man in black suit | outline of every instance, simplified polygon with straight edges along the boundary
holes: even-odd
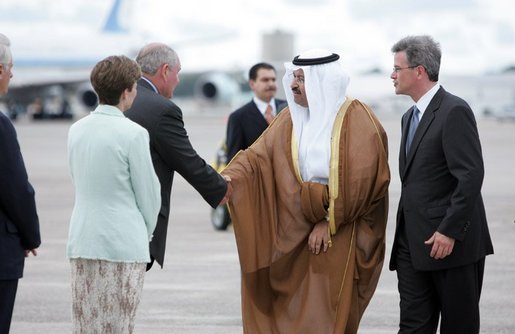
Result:
[[[207,203],[214,208],[218,205],[224,203],[231,191],[231,185],[197,154],[190,142],[184,124],[181,109],[170,100],[179,81],[179,72],[181,68],[180,60],[175,51],[166,45],[159,43],[153,43],[143,47],[139,53],[136,60],[141,67],[143,75],[137,85],[137,94],[131,108],[125,112],[125,116],[147,129],[149,133],[151,154],[155,171],[160,181],[162,204],[153,238],[150,244],[151,263],[147,265],[147,270],[151,268],[154,260],[163,268],[170,206],[171,188],[175,171],[182,175],[202,196]]]
[[[247,148],[261,135],[273,118],[282,108],[286,106],[286,101],[274,98],[277,91],[276,78],[276,72],[274,67],[267,63],[258,63],[251,67],[249,71],[249,85],[254,94],[253,100],[243,106],[230,114],[228,121],[226,138],[227,154],[227,163],[240,151]]]
[[[29,182],[14,127],[8,118],[0,111],[0,334],[9,333],[10,326],[18,283],[23,274],[24,260],[30,253],[37,255],[36,249],[40,244],[39,222],[36,210],[34,191]],[[0,33],[0,97],[7,93],[13,65],[9,39],[4,35]]]
[[[447,92],[438,83],[441,53],[439,44],[428,36],[409,36],[396,43],[392,48],[394,55],[394,67],[391,76],[397,94],[409,95],[416,104],[402,116],[402,139],[400,148],[399,167],[402,189],[397,216],[397,224],[389,269],[397,271],[400,300],[400,333],[436,333],[440,319],[440,333],[465,334],[479,333],[479,303],[486,255],[493,253],[481,192],[484,170],[481,146],[474,114],[466,101]]]

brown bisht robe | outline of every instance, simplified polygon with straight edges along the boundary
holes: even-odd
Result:
[[[229,203],[242,271],[242,313],[244,332],[250,334],[357,333],[359,322],[376,288],[383,264],[385,247],[385,234],[388,206],[388,188],[390,177],[387,156],[387,136],[376,117],[361,102],[347,98],[336,119],[332,136],[330,177],[328,186],[302,181],[298,169],[296,144],[292,145],[292,122],[288,108],[282,110],[269,127],[249,149],[239,152],[222,173],[231,176],[234,191]],[[329,221],[332,245],[326,253],[315,255],[308,250],[308,237],[314,225],[326,217]]]

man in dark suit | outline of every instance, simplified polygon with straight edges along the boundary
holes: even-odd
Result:
[[[9,332],[12,315],[19,278],[23,276],[24,260],[30,253],[37,255],[36,249],[40,244],[39,220],[37,215],[33,188],[29,182],[14,127],[8,118],[0,111],[0,333],[5,334]],[[7,93],[13,65],[9,39],[0,33],[0,97]]]
[[[274,67],[267,63],[258,63],[251,67],[249,71],[249,85],[254,94],[253,100],[243,106],[230,114],[228,121],[226,138],[227,154],[227,163],[235,156],[238,151],[243,150],[250,146],[263,132],[276,114],[286,105],[286,101],[274,98],[277,91],[276,76],[276,72]]]
[[[409,36],[396,43],[392,48],[394,55],[394,68],[391,76],[397,94],[409,95],[416,104],[402,116],[402,139],[400,148],[399,167],[402,189],[397,216],[397,224],[389,269],[397,271],[400,300],[400,333],[436,333],[440,317],[440,333],[465,334],[479,333],[479,303],[486,255],[493,253],[481,192],[484,170],[481,146],[474,114],[466,101],[447,92],[438,83],[441,53],[439,44],[428,36]]]
[[[150,244],[151,263],[147,266],[149,270],[155,260],[163,268],[170,206],[171,188],[175,171],[182,175],[202,196],[207,203],[214,208],[218,205],[224,203],[231,191],[230,184],[197,154],[190,142],[184,124],[181,109],[170,100],[179,81],[179,72],[181,68],[180,60],[175,51],[166,45],[159,43],[152,43],[142,48],[138,55],[136,60],[141,67],[143,75],[137,85],[137,94],[131,108],[125,112],[125,116],[147,129],[149,133],[151,154],[155,171],[160,181],[162,204],[153,238]]]

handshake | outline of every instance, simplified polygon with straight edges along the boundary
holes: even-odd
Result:
[[[224,196],[219,204],[219,206],[224,205],[229,201],[230,197],[232,194],[233,189],[231,183],[231,179],[230,177],[226,175],[222,175],[222,177],[226,180],[227,184],[227,190]]]

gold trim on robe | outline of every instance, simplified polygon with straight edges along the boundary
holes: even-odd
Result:
[[[241,267],[242,315],[244,333],[252,334],[313,333],[357,333],[359,322],[376,288],[384,260],[386,223],[388,208],[388,186],[390,178],[388,165],[386,133],[373,113],[360,101],[348,99],[345,113],[340,110],[338,121],[334,124],[331,163],[328,200],[333,198],[331,230],[333,245],[327,252],[316,255],[308,250],[307,241],[315,220],[320,217],[321,204],[317,194],[326,194],[316,185],[306,185],[299,176],[292,134],[293,128],[290,113],[287,108],[282,111],[253,145],[236,156],[222,173],[231,177],[234,190],[229,203]],[[334,129],[338,129],[339,139],[335,138]]]
[[[331,140],[331,157],[330,162],[329,191],[329,214],[328,218],[330,235],[334,235],[336,232],[336,228],[334,210],[334,205],[335,201],[338,196],[338,189],[339,161],[340,163],[339,155],[340,135],[343,122],[348,108],[354,99],[349,97],[347,97],[346,101],[339,110],[333,125]]]

